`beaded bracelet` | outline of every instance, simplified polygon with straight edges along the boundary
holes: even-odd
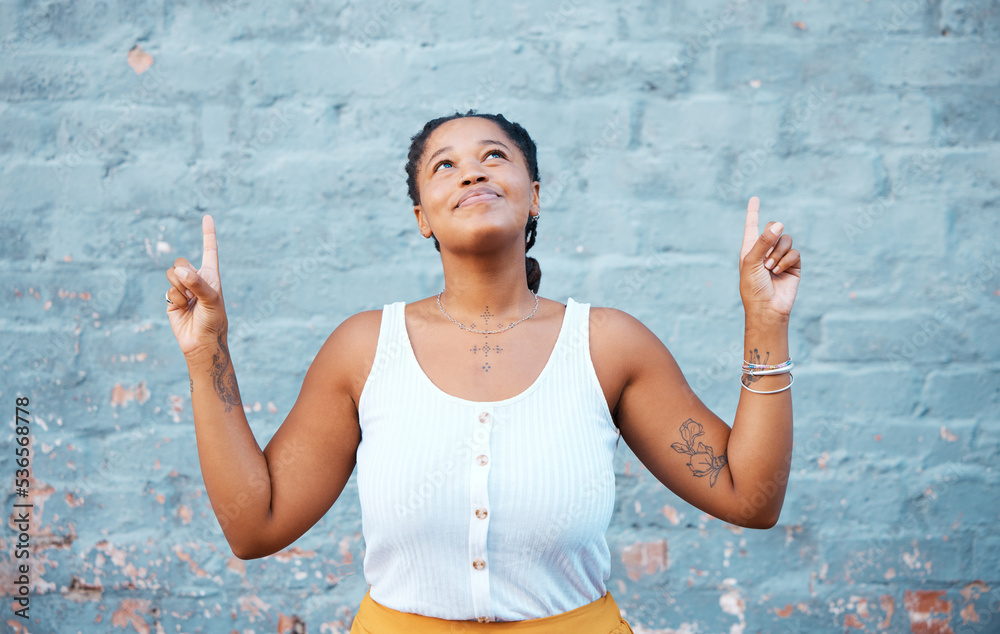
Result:
[[[778,367],[771,369],[762,369],[760,370],[743,368],[743,373],[753,376],[759,376],[772,375],[790,372],[795,365],[789,361],[787,365],[783,364],[782,367]]]
[[[792,383],[794,382],[794,378],[792,374],[789,374],[790,381],[789,384],[777,390],[769,391],[760,391],[751,389],[741,381],[740,383],[743,388],[751,392],[759,394],[772,394],[784,391],[791,387]]]
[[[743,369],[763,369],[765,370],[776,369],[791,365],[793,360],[789,359],[784,362],[780,364],[774,365],[754,364],[743,360]]]

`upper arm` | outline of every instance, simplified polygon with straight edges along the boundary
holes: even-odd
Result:
[[[617,343],[625,380],[616,410],[617,422],[623,438],[641,463],[662,483],[687,502],[714,516],[733,521],[739,508],[728,465],[726,450],[731,428],[708,408],[691,389],[674,358],[660,339],[638,320],[619,310],[603,309],[609,311],[605,326],[607,336]]]
[[[271,481],[271,505],[269,521],[262,534],[255,556],[266,556],[284,548],[300,537],[324,515],[338,498],[354,469],[361,436],[357,406],[355,398],[372,363],[377,342],[381,311],[365,311],[348,318],[330,335],[317,354],[305,376],[301,391],[291,410],[264,450]]]

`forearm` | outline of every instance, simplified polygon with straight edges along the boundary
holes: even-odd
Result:
[[[793,433],[792,388],[772,394],[756,394],[740,387],[741,394],[727,448],[728,459],[735,491],[741,501],[741,516],[766,525],[773,525],[777,520],[784,498],[791,458]],[[749,314],[746,319],[744,357],[750,363],[776,365],[789,359],[787,319],[762,318]],[[745,386],[758,391],[773,391],[789,385],[790,373],[741,378]]]
[[[245,554],[261,536],[270,514],[271,487],[267,461],[253,435],[244,412],[234,371],[225,337],[221,334],[216,348],[195,357],[187,359],[192,391],[191,396],[199,461],[210,502],[229,544],[237,555]]]

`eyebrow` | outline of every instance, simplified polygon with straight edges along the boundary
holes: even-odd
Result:
[[[441,154],[454,149],[452,146],[446,146],[438,150],[431,155],[425,165],[425,168],[430,165],[437,156]],[[505,144],[497,140],[486,139],[479,142],[480,147],[488,145],[499,145],[509,152],[511,152],[510,148]]]

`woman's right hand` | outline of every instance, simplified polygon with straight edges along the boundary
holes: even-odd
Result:
[[[228,330],[219,274],[218,253],[214,221],[207,213],[202,220],[203,238],[202,268],[197,271],[187,259],[180,257],[175,260],[174,266],[166,271],[166,275],[172,286],[167,293],[167,297],[172,303],[167,303],[167,313],[170,325],[184,355],[189,358],[210,351],[214,352]]]

